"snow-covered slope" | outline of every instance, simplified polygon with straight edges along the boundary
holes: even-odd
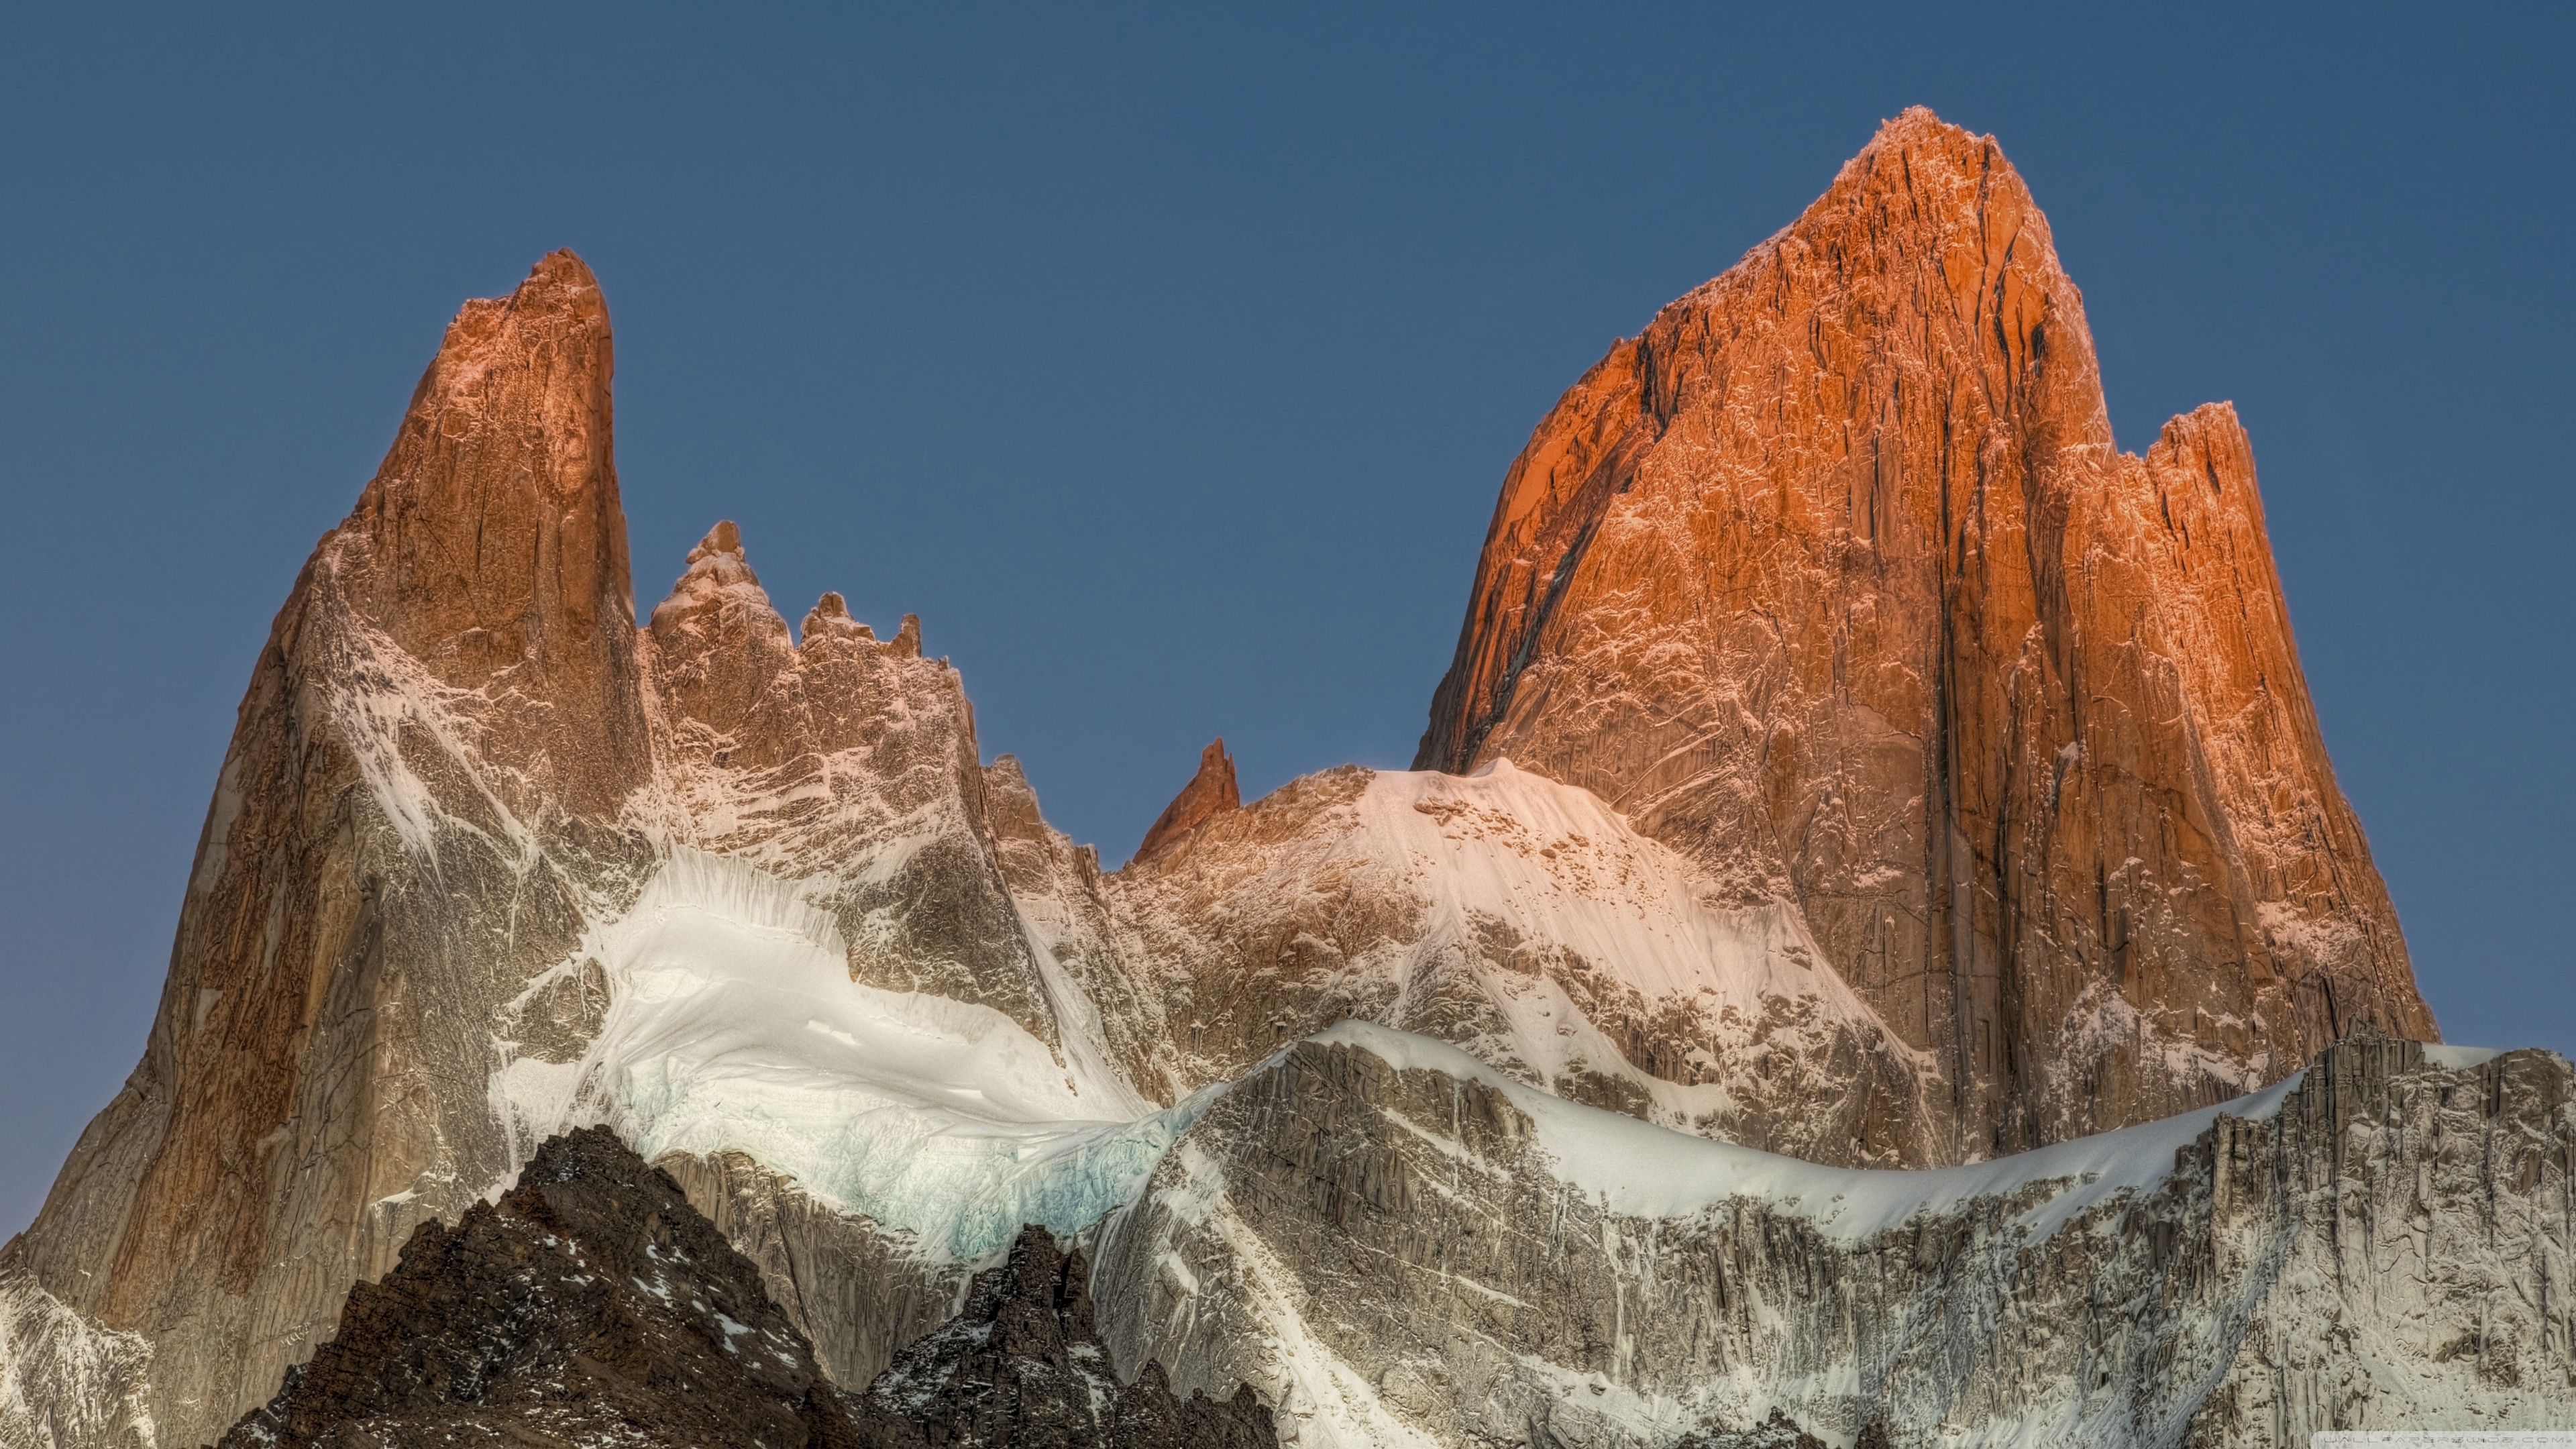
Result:
[[[1939,1103],[1925,1098],[1930,1061],[1903,1044],[1821,959],[1794,905],[1730,898],[1692,861],[1641,835],[1592,793],[1523,772],[1504,759],[1468,776],[1346,768],[1299,780],[1241,810],[1218,815],[1103,883],[1124,950],[1164,985],[1178,1062],[1176,1089],[1237,1076],[1285,1042],[1354,1018],[1438,1037],[1529,1084],[1684,1130],[1828,1161],[1890,1163],[1951,1157]]]

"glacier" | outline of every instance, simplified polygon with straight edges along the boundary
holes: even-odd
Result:
[[[1217,1088],[1151,1112],[1093,1056],[1055,1053],[1001,1011],[932,994],[891,991],[854,981],[837,922],[780,879],[746,861],[675,847],[629,911],[586,936],[575,956],[530,983],[527,997],[596,965],[610,993],[602,1024],[585,1053],[568,1063],[516,1056],[493,1074],[492,1097],[528,1147],[579,1125],[609,1124],[645,1157],[745,1153],[830,1207],[912,1234],[924,1250],[967,1263],[988,1259],[1030,1222],[1070,1235],[1128,1199]]]

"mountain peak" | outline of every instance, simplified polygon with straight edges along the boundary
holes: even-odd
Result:
[[[1563,395],[1504,478],[1452,667],[1437,689],[1416,767],[1463,772],[1500,757],[1594,792],[1747,899],[1795,906],[1840,974],[1947,1074],[1959,1156],[2006,1151],[2196,1106],[2304,1061],[2360,1019],[2430,1035],[2387,896],[2327,763],[2295,659],[2241,429],[2224,406],[2177,418],[2145,459],[2117,456],[2080,294],[2061,268],[2044,215],[1997,145],[1914,107],[1889,121],[1791,225],[1661,312]],[[2103,1028],[2104,1012],[2141,1022],[2180,1067]]]
[[[450,684],[476,685],[562,632],[540,626],[543,614],[574,610],[596,626],[598,612],[622,613],[629,579],[610,437],[613,350],[606,306],[586,266],[568,251],[550,255],[506,298],[468,300],[449,325],[391,448],[342,529],[365,535],[376,565],[368,610],[406,649],[430,662]],[[445,645],[469,632],[484,641],[472,654]]]
[[[686,562],[692,565],[719,554],[729,554],[740,558],[745,554],[737,524],[729,520],[719,520],[686,557]]]
[[[799,636],[809,643],[821,636],[874,642],[874,634],[870,626],[850,616],[845,598],[838,591],[825,591],[803,621]]]
[[[508,297],[468,301],[450,323],[379,469],[318,558],[357,611],[448,686],[525,700],[549,718],[591,721],[582,737],[532,741],[531,760],[541,757],[578,800],[605,806],[633,785],[642,729],[626,539],[611,442],[613,353],[609,316],[596,281],[577,255],[561,250],[542,259]]]
[[[1141,861],[1209,818],[1240,808],[1241,801],[1234,766],[1220,736],[1203,749],[1196,772],[1150,828],[1132,859]]]
[[[1954,168],[2001,174],[2020,182],[1994,136],[1978,134],[1943,120],[1927,107],[1913,106],[1882,122],[1867,143],[1842,167],[1825,197],[1851,183],[1903,186],[1916,180],[1909,173],[1910,165],[1928,161]]]
[[[1918,104],[1904,108],[1897,115],[1882,121],[1862,155],[1881,147],[1929,144],[1976,146],[1992,144],[1992,138],[1978,135],[1939,117],[1930,107]]]

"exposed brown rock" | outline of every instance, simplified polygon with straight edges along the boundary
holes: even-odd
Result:
[[[1241,801],[1233,763],[1219,737],[1203,749],[1197,771],[1152,825],[1137,849],[1134,859],[1146,859],[1172,840],[1214,816],[1240,807]]]
[[[648,769],[635,675],[625,527],[613,464],[610,392],[614,356],[607,311],[596,279],[567,249],[547,255],[509,298],[466,302],[420,384],[392,448],[341,530],[366,540],[348,559],[342,584],[356,609],[447,686],[482,692],[508,717],[492,742],[506,753],[491,763],[528,770],[559,805],[576,813],[611,815]]]
[[[1498,757],[1598,792],[1651,834],[1697,857],[1744,898],[1794,900],[1838,969],[1913,1045],[1934,1050],[1951,1080],[1960,1156],[1977,1156],[2165,1115],[2278,1077],[2360,1022],[2431,1037],[2394,912],[2325,755],[2274,573],[2244,434],[2223,404],[2176,420],[2143,459],[2115,453],[2080,297],[2059,266],[2044,218],[1996,145],[1915,109],[1889,123],[1796,223],[1619,344],[1557,403],[1505,477],[1453,664],[1436,695],[1417,765],[1461,772]]]
[[[906,616],[894,639],[881,641],[831,593],[810,610],[803,640],[794,640],[747,561],[739,529],[721,522],[690,553],[686,570],[651,616],[646,654],[658,718],[658,765],[684,815],[673,828],[701,849],[746,858],[787,879],[842,922],[854,979],[900,991],[928,991],[1000,1009],[1043,1041],[1058,1041],[1059,1028],[994,854],[973,712],[956,669],[921,656],[918,616]]]

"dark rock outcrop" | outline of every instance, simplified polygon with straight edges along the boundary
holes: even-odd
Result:
[[[1824,1442],[1800,1428],[1784,1413],[1776,1409],[1761,1424],[1741,1429],[1710,1427],[1696,1431],[1675,1443],[1671,1449],[1826,1449]]]
[[[1245,1385],[1222,1401],[1195,1392],[1183,1400],[1172,1392],[1159,1365],[1148,1360],[1133,1384],[1120,1383],[1095,1331],[1087,1262],[1081,1252],[1062,1253],[1044,1229],[1025,1226],[1003,1265],[976,1277],[964,1312],[944,1328],[910,1345],[854,1404],[859,1442],[868,1449],[1243,1449],[1271,1449],[1278,1441],[1271,1413]]]
[[[645,1164],[604,1128],[586,1128],[548,1141],[498,1205],[476,1204],[454,1228],[433,1221],[417,1228],[392,1274],[352,1290],[337,1335],[294,1371],[274,1400],[247,1416],[220,1440],[222,1449],[290,1449],[438,1443],[510,1445],[766,1446],[770,1449],[840,1449],[857,1444],[851,1424],[803,1338],[762,1288],[761,1276],[687,1200],[669,1176]]]

